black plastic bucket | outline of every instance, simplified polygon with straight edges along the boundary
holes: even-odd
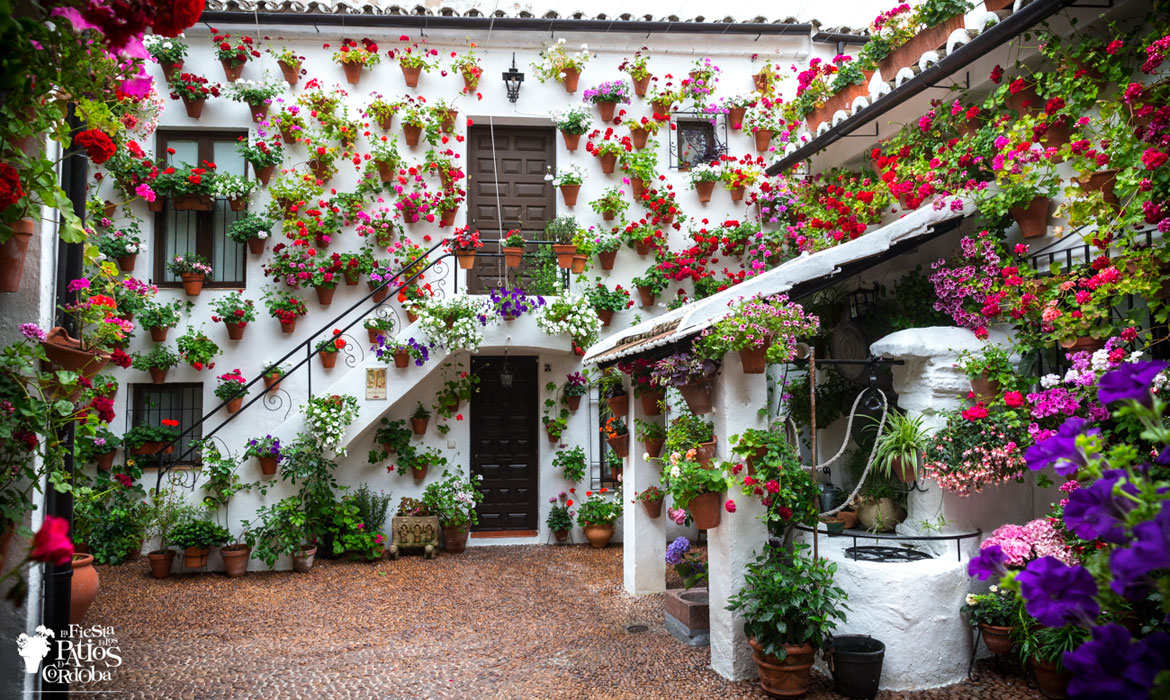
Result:
[[[830,644],[829,664],[837,692],[850,698],[867,699],[875,697],[878,691],[885,649],[884,643],[865,635],[835,635]]]

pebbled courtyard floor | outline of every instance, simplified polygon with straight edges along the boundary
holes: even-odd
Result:
[[[708,649],[682,646],[664,629],[662,595],[629,598],[622,589],[622,552],[619,546],[600,550],[582,545],[478,547],[429,561],[417,556],[371,563],[319,561],[309,574],[252,572],[237,580],[218,574],[184,575],[152,580],[145,560],[114,567],[98,567],[102,588],[84,623],[113,626],[124,661],[110,680],[78,687],[90,698],[153,699],[239,698],[292,699],[393,698],[638,699],[765,698],[755,682],[727,682],[709,668]],[[978,680],[929,691],[878,694],[880,699],[931,700],[1040,698],[1023,677],[982,662],[977,667]],[[809,699],[836,698],[829,679],[815,675]],[[647,625],[647,632],[628,634],[627,625]]]

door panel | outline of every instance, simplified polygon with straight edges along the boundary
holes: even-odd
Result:
[[[492,131],[488,125],[477,124],[469,128],[469,161],[472,165],[467,210],[471,219],[468,223],[488,239],[502,238],[507,231],[518,228],[527,239],[542,237],[546,220],[556,215],[556,194],[554,188],[544,179],[547,168],[556,169],[556,135],[552,127],[494,127],[494,161]],[[479,257],[474,268],[468,272],[468,290],[472,293],[483,293],[500,285],[506,274],[517,272],[504,270],[501,260]]]
[[[511,388],[506,390],[500,385],[499,376],[505,357],[472,357],[472,371],[480,378],[479,391],[472,397],[470,410],[471,458],[471,473],[481,475],[480,490],[484,497],[476,509],[480,520],[474,530],[536,530],[539,510],[537,502],[539,458],[538,431],[538,395],[537,360],[533,357],[510,357],[506,359],[515,374]]]

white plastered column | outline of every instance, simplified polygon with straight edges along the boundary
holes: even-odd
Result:
[[[730,680],[753,679],[757,674],[751,651],[744,633],[742,616],[726,610],[728,599],[742,588],[747,564],[762,552],[768,538],[766,524],[760,519],[765,510],[757,497],[744,495],[738,489],[725,495],[736,503],[736,513],[721,512],[720,526],[707,531],[708,545],[711,667],[720,675]],[[717,440],[717,459],[728,460],[732,458],[728,438],[749,428],[762,428],[766,426],[766,412],[761,418],[760,411],[768,406],[766,374],[745,375],[737,354],[729,354],[725,359],[720,378],[716,383],[715,412],[707,418],[713,419]]]
[[[662,421],[664,416],[642,416],[641,400],[635,398],[628,376],[625,380],[629,399],[627,422],[629,437],[629,455],[626,459],[623,474],[622,494],[624,507],[623,524],[623,562],[625,591],[632,596],[665,592],[665,560],[666,520],[665,511],[656,519],[651,519],[641,503],[633,503],[638,492],[652,485],[660,484],[661,471],[658,463],[645,460],[644,446],[636,439],[635,418],[652,421]]]

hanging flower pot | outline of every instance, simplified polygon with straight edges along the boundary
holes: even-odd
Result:
[[[569,396],[565,398],[566,403],[568,408],[570,412],[575,413],[579,408],[581,401],[582,396],[579,395],[575,396]]]
[[[722,493],[704,493],[696,496],[691,500],[687,507],[693,519],[696,528],[702,530],[708,530],[716,527],[720,524]]]
[[[280,324],[282,332],[287,334],[291,334],[295,332],[297,318],[293,318],[291,321],[287,322],[281,321]]]
[[[169,83],[174,79],[174,76],[180,72],[184,64],[185,63],[181,60],[175,62],[163,61],[159,61],[159,64],[163,73],[165,81]]]
[[[635,249],[636,253],[640,256],[647,256],[650,252],[650,245],[647,241],[643,240],[639,240],[635,242]]]
[[[631,127],[630,130],[631,140],[634,148],[640,150],[645,148],[649,134],[648,130],[638,127]]]
[[[188,117],[192,119],[200,119],[206,100],[206,98],[192,99],[182,95],[182,100]]]
[[[297,131],[291,127],[286,128],[282,124],[280,131],[283,140],[285,144],[293,144],[297,142]]]
[[[659,457],[664,444],[664,438],[647,438],[643,443],[647,454],[651,457],[655,458]]]
[[[630,180],[632,194],[635,200],[640,200],[646,188],[646,183],[641,178],[631,177]]]
[[[563,84],[567,93],[571,94],[576,92],[578,88],[578,84],[580,76],[580,70],[575,68],[570,68],[563,71],[564,73]]]
[[[201,292],[205,279],[205,275],[201,273],[182,273],[180,276],[183,284],[184,292],[189,296],[198,296]]]
[[[613,319],[614,311],[607,309],[596,309],[596,312],[600,319],[603,327],[609,327]]]
[[[266,388],[269,393],[273,393],[277,391],[280,383],[283,378],[283,375],[278,375],[270,376],[266,373],[262,378]]]
[[[506,267],[513,268],[519,267],[522,263],[522,259],[524,250],[522,247],[504,247],[503,251],[505,259],[505,263]]]
[[[762,72],[752,75],[753,85],[756,91],[760,92],[764,92],[767,88],[769,82],[770,76],[768,73]]]
[[[233,65],[234,62],[221,59],[221,64],[225,73],[225,77],[228,82],[236,82],[242,74],[244,63],[240,63]]]
[[[1019,226],[1022,236],[1027,239],[1041,237],[1047,234],[1047,223],[1050,200],[1045,197],[1036,197],[1025,207],[1013,207],[1008,211]]]
[[[337,352],[319,352],[318,355],[321,361],[322,366],[327,369],[331,369],[335,367],[337,359]]]
[[[331,305],[335,293],[336,287],[332,286],[319,286],[314,288],[318,301],[319,305],[323,306],[327,306]]]
[[[225,320],[224,323],[227,329],[229,338],[231,340],[242,340],[246,326],[246,323],[234,323]]]
[[[1068,338],[1060,340],[1059,343],[1064,350],[1075,352],[1083,351],[1094,352],[1105,347],[1105,339],[1100,339],[1087,336],[1081,336],[1074,338]]]
[[[475,262],[476,254],[475,250],[460,250],[455,252],[456,257],[459,269],[468,270],[473,269]]]
[[[680,392],[692,413],[699,415],[710,413],[713,409],[713,390],[714,378],[710,377],[695,382],[683,385],[679,388]]]
[[[767,361],[766,356],[767,346],[760,348],[754,348],[744,349],[739,351],[743,372],[746,374],[762,374],[766,371]]]
[[[423,436],[426,432],[429,418],[422,418],[412,417],[410,420],[413,433],[417,436]]]
[[[576,255],[577,246],[573,244],[554,244],[552,247],[557,258],[558,267],[565,269],[571,268],[574,255]]]
[[[256,169],[256,176],[258,181],[263,185],[267,186],[275,169],[275,165],[269,165]]]
[[[567,150],[572,151],[577,151],[582,134],[574,134],[563,131],[561,133]]]
[[[355,62],[348,62],[342,64],[346,79],[347,82],[352,85],[358,85],[360,82],[362,74],[363,64]]]
[[[745,195],[745,187],[741,186],[740,187],[736,187],[729,190],[730,195],[733,202],[739,202],[743,200]]]
[[[629,446],[629,434],[623,434],[616,436],[607,438],[607,441],[611,448],[619,457],[624,458],[628,456]]]
[[[1021,116],[1037,113],[1045,105],[1045,101],[1041,99],[1035,89],[1034,85],[1028,85],[1014,94],[1009,93],[1004,99],[1004,107],[1012,110],[1016,112]]]
[[[409,353],[405,350],[400,350],[393,353],[395,367],[401,369],[407,368],[409,364],[410,358]]]
[[[154,213],[158,213],[163,211],[165,204],[165,198],[158,196],[152,201],[148,201],[147,206],[148,210]]]
[[[604,101],[596,103],[602,121],[609,122],[613,120],[617,103],[612,101]]]
[[[695,446],[696,454],[696,460],[704,469],[710,469],[712,460],[714,459],[716,442],[713,440],[709,442],[700,443]]]
[[[1085,193],[1096,191],[1101,193],[1105,203],[1116,209],[1119,205],[1119,199],[1114,191],[1118,169],[1109,169],[1093,173],[1086,178],[1078,179],[1078,184]]]
[[[112,469],[112,465],[115,455],[115,451],[112,450],[104,453],[95,455],[94,460],[99,469],[103,471],[109,471]]]
[[[643,500],[642,503],[648,516],[652,519],[656,519],[662,515],[663,499],[651,501]]]
[[[371,298],[375,303],[379,303],[385,300],[389,291],[388,286],[384,285],[380,282],[368,281],[367,284],[368,289],[374,293]]]
[[[243,396],[238,396],[228,400],[228,401],[225,407],[229,414],[233,414],[238,412],[242,409]]]
[[[327,182],[331,179],[331,175],[329,165],[315,158],[308,161],[308,165],[315,178],[320,181]]]
[[[651,287],[639,285],[637,287],[640,296],[641,306],[644,308],[649,308],[654,307],[656,296]]]
[[[11,223],[12,233],[11,237],[0,246],[0,292],[16,292],[19,288],[29,241],[31,239],[34,227],[34,221],[30,219],[21,219]]]
[[[746,108],[742,107],[736,107],[734,108],[729,108],[728,117],[728,122],[733,130],[738,130],[742,129],[744,117],[746,113]]]
[[[695,183],[694,187],[700,203],[709,203],[711,199],[716,182],[714,181],[701,181]]]
[[[615,169],[617,158],[616,154],[606,153],[598,157],[601,164],[602,172],[606,174],[612,174]]]
[[[258,123],[265,121],[267,119],[269,111],[269,104],[263,102],[258,103],[248,103],[253,122]]]
[[[419,142],[422,131],[422,127],[408,124],[403,124],[403,131],[405,143],[409,146],[417,146]]]
[[[986,371],[984,371],[981,376],[970,380],[972,389],[982,401],[991,401],[997,398],[1000,392],[1000,383],[989,379]]]
[[[266,244],[266,239],[256,238],[248,239],[247,244],[249,251],[253,254],[258,255],[264,252]]]
[[[576,205],[581,187],[578,183],[577,185],[561,185],[559,188],[565,205],[571,207]]]
[[[284,79],[291,86],[296,86],[299,80],[300,75],[299,66],[295,67],[284,61],[278,61],[278,65]]]
[[[149,441],[131,449],[131,454],[136,455],[156,455],[160,453],[165,454],[172,454],[174,450],[174,446],[161,441]]]
[[[674,102],[666,101],[652,101],[652,106],[653,110],[656,115],[671,116],[671,108]]]
[[[598,259],[601,270],[610,271],[613,269],[618,251],[614,250],[612,251],[607,251],[598,253]]]
[[[350,268],[343,271],[343,276],[346,286],[357,286],[359,279],[359,271],[355,269]]]
[[[644,97],[652,77],[648,72],[646,75],[641,78],[633,80],[634,91],[636,96]]]
[[[233,198],[228,200],[229,207],[232,212],[240,212],[245,210],[249,200],[242,198]]]
[[[622,418],[626,417],[628,410],[628,394],[623,394],[605,399],[611,414],[616,417]]]
[[[172,203],[172,207],[177,211],[212,211],[215,205],[213,200],[210,196],[204,195],[180,195],[173,198]]]
[[[441,216],[439,226],[442,227],[448,227],[454,224],[458,211],[458,206],[450,208],[445,208],[441,210]]]
[[[168,370],[167,368],[151,367],[148,370],[153,384],[160,385],[165,383]]]
[[[393,181],[396,176],[396,171],[393,163],[384,161],[375,161],[375,163],[381,182],[385,183]]]
[[[400,67],[407,87],[417,87],[422,68],[422,66],[412,67],[400,64]]]
[[[448,109],[443,111],[440,118],[440,130],[444,133],[450,133],[454,132],[458,111],[453,109]]]
[[[153,326],[149,328],[149,333],[152,341],[158,343],[165,342],[167,338],[169,328],[165,327]]]
[[[579,275],[584,273],[587,261],[587,257],[582,254],[575,254],[572,259],[571,270],[572,274]]]
[[[765,152],[769,149],[772,133],[767,130],[757,130],[754,134],[755,147],[758,152]]]
[[[642,407],[642,414],[648,416],[656,416],[661,414],[660,403],[664,401],[666,393],[662,390],[647,391],[642,392],[640,399]]]

